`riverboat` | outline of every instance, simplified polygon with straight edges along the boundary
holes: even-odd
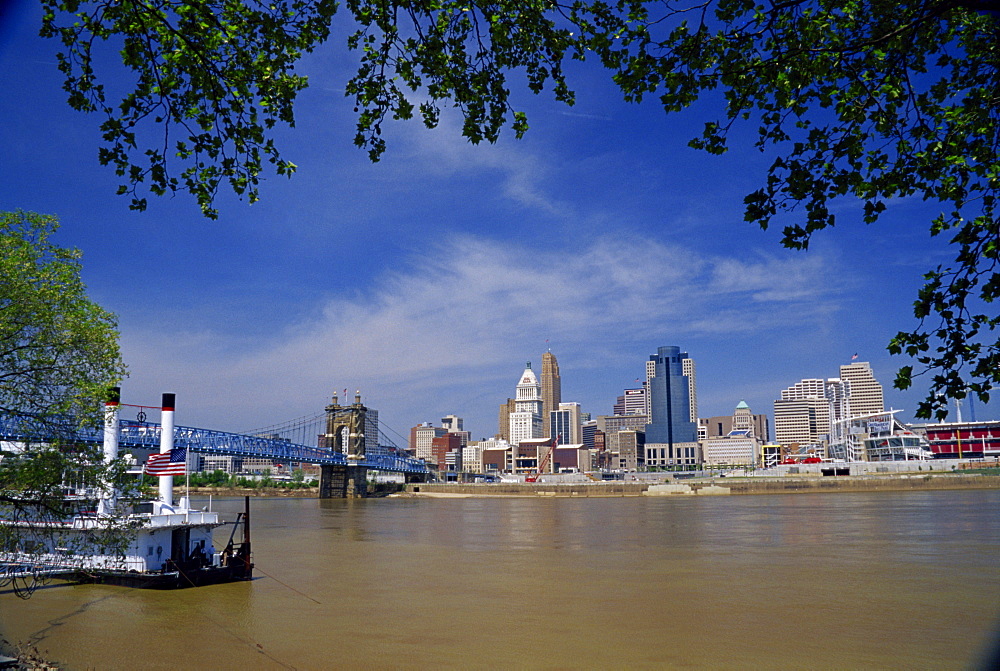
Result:
[[[81,512],[59,521],[35,522],[26,521],[8,522],[4,525],[27,541],[15,551],[0,552],[0,576],[51,577],[81,582],[94,582],[144,588],[181,588],[252,579],[253,569],[250,550],[249,499],[245,501],[245,509],[233,523],[228,542],[221,550],[216,548],[212,531],[226,525],[216,512],[192,509],[184,496],[179,506],[163,506],[160,501],[137,505],[137,511],[121,516],[101,516],[91,512]],[[236,541],[236,532],[242,526],[242,540]]]
[[[178,467],[186,474],[186,449],[183,462],[173,462],[173,394],[164,394],[160,451],[155,461],[158,472],[149,467],[155,460],[151,455],[144,472],[160,476],[158,499],[129,507],[108,484],[101,488],[99,496],[85,490],[68,491],[64,499],[65,512],[59,515],[40,507],[45,517],[6,519],[0,509],[0,539],[8,538],[0,547],[0,582],[27,585],[29,593],[40,579],[48,577],[150,588],[180,588],[252,579],[249,496],[245,498],[244,512],[238,515],[226,545],[219,551],[213,542],[213,531],[225,525],[216,512],[191,508],[189,496],[181,497],[179,506],[173,503],[173,474]],[[108,464],[118,457],[118,388],[105,407],[104,456]],[[234,542],[237,528],[242,526],[242,541]]]

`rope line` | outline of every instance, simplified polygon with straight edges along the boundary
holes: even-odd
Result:
[[[323,604],[314,598],[298,590],[263,570],[258,566],[255,565],[253,569],[272,579],[288,589],[310,600],[319,605]]]
[[[163,406],[155,406],[132,404],[124,403],[120,403],[117,405],[124,407],[131,407],[144,409],[148,409],[161,410]]]

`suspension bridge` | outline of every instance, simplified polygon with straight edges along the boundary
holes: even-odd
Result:
[[[349,468],[356,477],[363,477],[367,470],[400,473],[412,479],[422,479],[428,475],[429,469],[424,461],[412,458],[377,427],[377,414],[362,406],[357,396],[353,405],[339,406],[336,396],[323,413],[244,433],[236,433],[182,426],[173,426],[173,446],[187,449],[190,455],[211,455],[272,460],[279,463],[301,463],[318,465],[322,468],[321,496],[338,496],[325,481]],[[0,413],[0,440],[26,443],[59,440],[70,443],[99,444],[104,440],[104,427],[80,427],[68,422],[39,421]],[[118,444],[123,448],[157,450],[161,444],[162,425],[146,420],[145,411],[152,406],[125,406],[139,408],[136,419],[118,419]],[[376,434],[377,438],[366,436],[366,429]]]

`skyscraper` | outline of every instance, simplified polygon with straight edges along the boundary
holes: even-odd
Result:
[[[674,445],[678,443],[695,443],[697,439],[697,423],[691,420],[691,382],[685,374],[685,360],[689,360],[688,354],[675,346],[658,347],[657,354],[649,356],[654,375],[648,382],[651,414],[649,422],[646,426],[646,442],[667,445],[670,450],[672,459]],[[693,370],[693,365],[689,365],[689,370]]]
[[[542,417],[547,420],[552,412],[558,410],[561,402],[561,380],[557,358],[548,350],[542,356],[541,396],[542,402]],[[544,427],[547,432],[548,427]]]
[[[685,354],[686,358],[682,359],[682,374],[687,377],[688,383],[689,409],[689,419],[697,424],[698,420],[698,409],[696,375],[696,368],[694,360]],[[650,360],[646,362],[646,382],[644,386],[646,393],[645,397],[646,403],[646,407],[645,414],[651,415],[652,411],[651,407],[652,399],[651,393],[649,392],[651,381],[656,376],[656,363],[655,356],[650,356]]]
[[[682,362],[682,373],[688,379],[689,411],[690,422],[698,423],[698,408],[696,378],[695,365],[695,361],[686,355]]]
[[[645,413],[647,416],[651,416],[651,395],[649,391],[650,389],[651,381],[655,376],[655,368],[656,364],[654,357],[650,357],[650,360],[646,362],[646,381],[644,385],[646,405],[646,409]]]
[[[505,402],[499,406],[498,421],[498,430],[497,437],[510,442],[510,416],[516,409],[516,403],[515,399],[509,398]]]
[[[803,445],[824,443],[841,444],[847,441],[858,442],[858,438],[849,434],[847,425],[852,417],[884,413],[883,389],[875,379],[868,362],[858,362],[840,367],[841,378],[819,379],[804,379],[781,392],[781,399],[774,403],[775,421],[775,441],[783,445],[797,443]]]
[[[549,437],[560,437],[559,444],[563,445],[578,444],[583,443],[581,429],[582,425],[581,418],[580,403],[560,403],[558,409],[551,412],[549,416]]]
[[[614,415],[621,415],[634,414],[645,415],[647,412],[646,391],[645,387],[636,389],[625,389],[623,395],[618,397],[613,409]]]
[[[857,362],[840,366],[840,378],[849,384],[850,416],[857,416],[884,412],[884,399],[882,386],[875,379],[869,362]]]
[[[581,441],[585,448],[591,450],[595,450],[595,434],[597,431],[597,420],[589,420],[584,422],[583,423],[581,429]]]
[[[827,382],[820,378],[804,379],[781,392],[781,399],[774,402],[775,424],[775,439],[779,444],[788,445],[795,443],[802,445],[820,444],[824,436],[829,436],[831,429],[831,404],[827,396]],[[835,385],[839,390],[839,379]]]
[[[509,414],[510,445],[516,446],[523,440],[543,437],[543,431],[541,387],[534,372],[531,368],[531,363],[527,361],[526,368],[520,378],[517,388],[515,400],[515,411]]]

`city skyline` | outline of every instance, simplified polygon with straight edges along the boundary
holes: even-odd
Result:
[[[910,362],[884,349],[896,331],[913,327],[911,308],[923,272],[947,257],[947,242],[927,238],[925,225],[937,212],[914,197],[891,202],[883,223],[866,227],[851,202],[841,201],[837,229],[816,236],[808,253],[779,248],[782,219],[765,233],[743,222],[743,196],[759,187],[768,159],[743,142],[737,129],[730,153],[718,158],[686,148],[712,110],[702,106],[667,119],[656,106],[624,104],[604,73],[579,66],[575,108],[525,94],[516,101],[528,111],[531,130],[521,142],[505,134],[495,146],[471,146],[462,138],[456,117],[445,110],[440,128],[430,132],[413,123],[387,124],[388,153],[378,165],[352,146],[353,116],[342,89],[355,64],[335,43],[303,60],[301,71],[312,79],[297,111],[297,129],[280,132],[286,155],[300,167],[292,180],[267,176],[256,206],[222,194],[219,221],[204,220],[188,197],[151,198],[147,212],[129,212],[127,199],[115,196],[117,177],[96,162],[99,119],[69,110],[53,56],[57,45],[36,36],[42,7],[24,0],[9,5],[0,29],[0,139],[0,210],[23,209],[58,215],[63,224],[54,242],[82,250],[83,278],[94,301],[118,315],[129,378],[121,385],[126,403],[155,405],[164,390],[177,393],[177,423],[238,432],[320,412],[334,391],[358,390],[398,441],[407,428],[455,412],[476,438],[496,433],[497,406],[509,395],[513,369],[551,349],[558,356],[563,398],[596,415],[611,412],[615,398],[644,376],[643,359],[664,342],[678,343],[698,361],[698,413],[706,417],[728,413],[741,398],[758,412],[769,411],[779,391],[806,377],[830,377],[855,354],[870,363],[890,405],[910,419],[921,396],[923,377],[905,394],[891,388],[896,368]],[[995,400],[976,417],[996,417],[1000,402]]]
[[[874,375],[869,362],[858,361],[855,354],[849,362],[839,367],[839,378],[804,378],[775,394],[774,400],[762,411],[753,414],[763,416],[763,423],[756,431],[759,436],[768,437],[775,443],[788,443],[793,442],[806,444],[831,431],[828,409],[832,397],[835,404],[844,403],[841,379],[851,380],[856,388],[851,395],[851,415],[878,412],[892,409],[882,403],[884,387]],[[778,404],[786,404],[790,410],[781,410],[786,414],[808,406],[816,416],[811,438],[806,434],[795,434],[796,429],[785,427],[782,440],[777,435],[769,436],[768,426],[780,424],[782,420],[778,416]],[[577,412],[585,412],[595,418],[616,417],[619,408],[626,409],[625,395],[618,395],[609,408],[584,408],[575,400],[560,406],[577,405]],[[677,365],[682,367],[684,375],[694,375],[695,361],[675,346],[662,346],[657,348],[661,360],[663,354],[681,355]],[[529,359],[517,388],[537,388],[538,397],[531,397],[537,405],[541,404],[543,386],[535,376]],[[657,355],[651,355],[645,363],[648,377],[654,377]],[[548,414],[543,413],[537,416],[541,420],[542,436],[551,423]],[[685,390],[689,397],[697,394],[697,385],[689,378]],[[484,432],[480,438],[486,440],[502,433],[502,422],[493,433]],[[737,410],[749,408],[745,398],[741,398],[734,406]],[[708,415],[698,417],[692,408],[691,421],[698,425],[698,420],[713,418]],[[626,388],[622,392],[641,392],[645,396],[645,388]],[[514,405],[517,398],[509,398],[499,406]],[[544,354],[553,363],[556,358],[549,348]],[[967,400],[963,405],[966,420],[970,420]],[[621,414],[631,414],[641,402],[631,404],[631,409]],[[841,391],[830,392],[831,385]],[[715,417],[728,417],[723,408],[723,414]],[[536,437],[524,435],[520,438]],[[682,374],[680,367],[676,374]]]

